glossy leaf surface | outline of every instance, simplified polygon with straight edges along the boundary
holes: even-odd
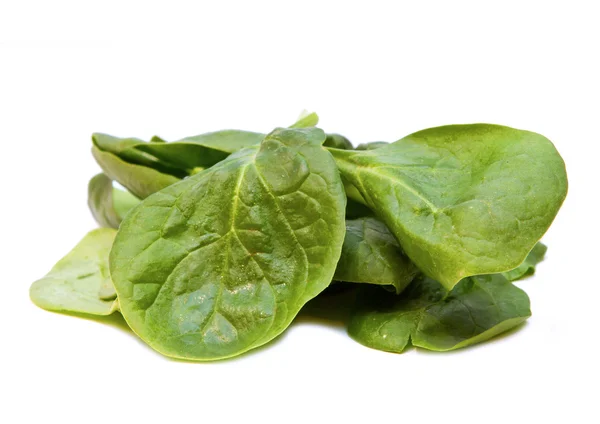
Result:
[[[392,231],[411,260],[427,275],[439,281],[449,290],[465,276],[502,272],[515,268],[523,262],[529,252],[551,224],[566,195],[567,180],[563,161],[551,142],[539,134],[495,125],[476,124],[439,127],[418,132],[386,146],[366,151],[351,151],[331,149],[344,178],[357,189],[367,204]]]
[[[122,313],[133,330],[151,346],[165,355],[196,360],[209,360],[230,357],[264,344],[282,332],[305,303],[323,290],[331,281],[340,253],[345,231],[345,197],[341,181],[332,157],[322,146],[325,136],[320,129],[276,129],[258,146],[240,151],[214,166],[150,196],[130,212],[122,223],[110,257],[111,274],[119,296]]]

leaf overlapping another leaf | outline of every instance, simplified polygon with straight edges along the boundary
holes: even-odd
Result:
[[[134,331],[153,347],[166,355],[199,360],[217,359],[232,356],[266,343],[285,329],[304,303],[322,291],[331,281],[343,240],[345,199],[342,185],[330,154],[321,145],[326,135],[319,129],[278,129],[265,138],[261,145],[240,151],[211,168],[156,193],[130,212],[121,226],[110,256],[111,273],[119,296],[122,313]]]
[[[563,161],[550,141],[538,134],[495,125],[475,124],[433,128],[415,133],[387,146],[365,151],[331,150],[343,176],[361,195],[360,201],[364,201],[390,229],[412,261],[427,275],[439,281],[449,290],[465,276],[501,272],[517,267],[551,224],[566,195],[567,180]]]

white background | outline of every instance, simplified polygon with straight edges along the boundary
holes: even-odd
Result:
[[[2,287],[0,369],[0,423],[41,422],[88,423],[125,422],[407,422],[598,422],[600,306],[598,267],[598,215],[600,88],[600,31],[594,2],[377,2],[197,2],[57,1],[0,1],[0,134]],[[535,277],[520,284],[531,296],[533,316],[518,332],[479,346],[441,355],[412,349],[401,356],[368,349],[348,338],[341,321],[322,312],[316,319],[305,313],[277,341],[237,359],[214,363],[185,363],[166,359],[145,346],[116,318],[99,322],[46,312],[34,306],[28,298],[29,283],[42,276],[95,225],[86,205],[87,180],[99,170],[89,152],[92,131],[145,138],[157,134],[169,140],[228,127],[265,132],[292,123],[302,108],[318,111],[323,129],[344,134],[356,143],[375,140],[393,141],[416,130],[444,124],[491,122],[539,132],[553,141],[567,163],[570,187],[566,202],[544,239],[550,251]]]

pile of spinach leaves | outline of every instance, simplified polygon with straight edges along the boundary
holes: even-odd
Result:
[[[35,304],[47,310],[102,315],[119,311],[134,332],[153,348],[167,356],[195,360],[214,360],[235,356],[269,342],[285,330],[304,305],[331,285],[349,284],[355,287],[355,304],[348,320],[349,336],[369,347],[399,353],[410,345],[441,352],[481,342],[521,324],[531,315],[528,295],[511,282],[532,274],[547,248],[539,242],[556,215],[568,191],[564,163],[552,143],[540,134],[496,125],[484,124],[443,126],[417,132],[392,143],[377,142],[361,144],[356,148],[342,135],[323,133],[316,114],[305,113],[290,127],[276,129],[267,134],[234,130],[219,131],[168,142],[156,136],[149,141],[93,134],[92,153],[103,171],[89,181],[88,204],[100,228],[92,231],[43,278],[32,284],[29,295]]]

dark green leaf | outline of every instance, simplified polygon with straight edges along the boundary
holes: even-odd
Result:
[[[258,144],[265,136],[264,134],[237,130],[223,130],[185,138],[177,141],[164,143],[145,143],[136,145],[137,149],[153,156],[165,163],[185,171],[189,175],[194,174],[195,168],[207,168],[212,166],[224,159],[231,154],[244,148]]]
[[[338,134],[327,134],[327,137],[324,143],[324,146],[333,148],[350,150],[353,149],[352,143],[346,138]]]
[[[142,140],[135,138],[120,138],[100,133],[94,133],[92,136],[93,145],[100,151],[113,154],[123,161],[132,164],[136,164],[150,168],[162,173],[172,175],[179,178],[182,178],[187,175],[186,171],[172,164],[153,155],[149,152],[144,151],[141,147],[148,145],[164,145],[164,142],[158,142],[148,143]]]
[[[374,218],[363,218],[359,219],[346,221],[346,234],[340,259],[333,279],[340,281],[394,286],[397,293],[403,291],[419,272],[419,271],[404,254],[397,241],[382,222]]]
[[[469,277],[461,280],[445,298],[446,291],[441,284],[427,277],[418,278],[400,295],[391,294],[375,286],[363,285],[357,295],[356,309],[352,314],[348,329],[350,336],[362,344],[380,350],[395,352],[402,352],[411,342],[415,346],[437,351],[443,351],[461,348],[487,340],[522,323],[531,315],[528,295],[512,284],[501,274],[490,275]]]

